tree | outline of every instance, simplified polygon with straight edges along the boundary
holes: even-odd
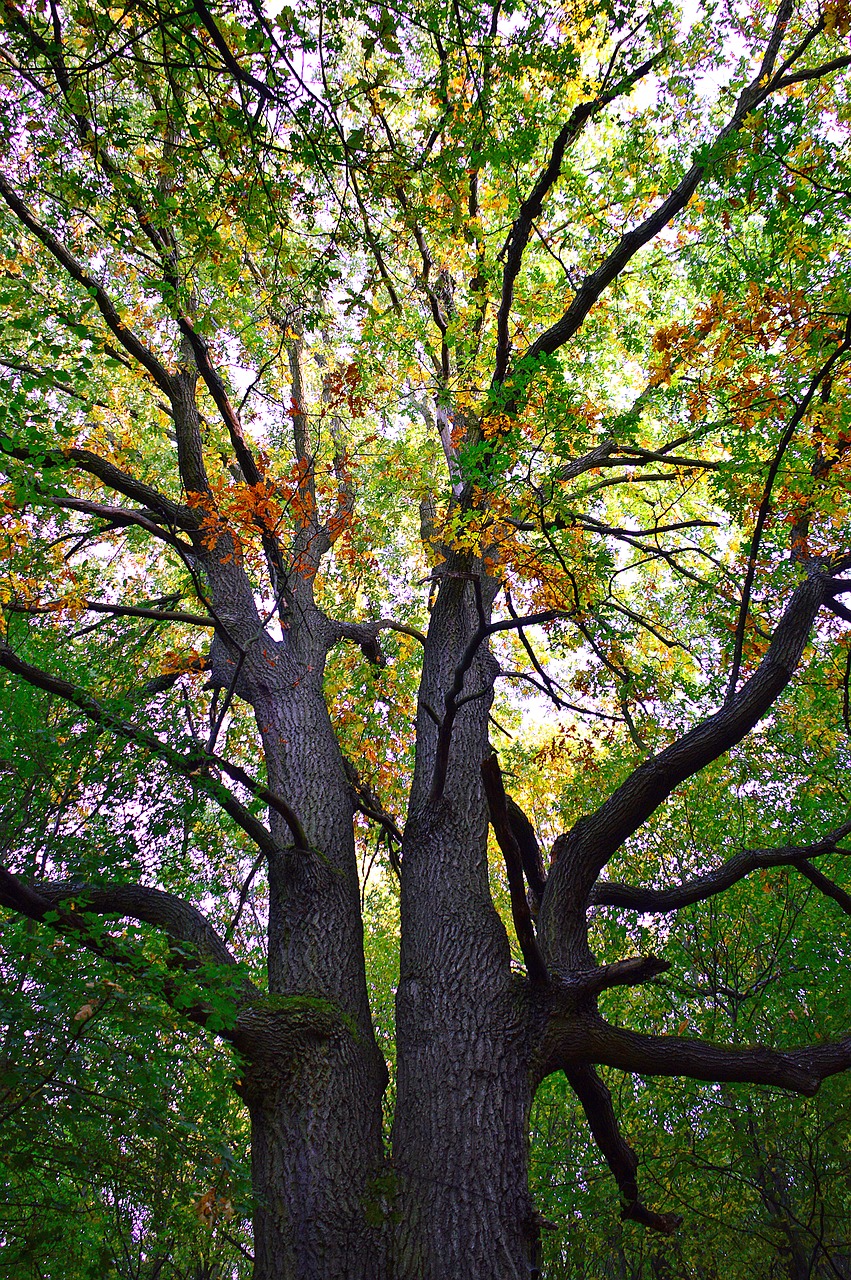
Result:
[[[618,1185],[625,1217],[667,1234],[677,1218],[641,1202],[632,1151],[600,1069],[813,1092],[851,1064],[851,1035],[831,1020],[818,1043],[772,1029],[762,1044],[690,1034],[663,1012],[653,1032],[620,1021],[676,995],[678,942],[696,902],[735,912],[735,885],[788,867],[847,914],[849,895],[815,860],[841,861],[849,823],[837,726],[848,725],[848,349],[847,5],[719,6],[685,17],[675,7],[418,4],[412,11],[338,3],[268,12],[259,4],[5,4],[2,36],[4,263],[5,634],[0,659],[14,691],[26,685],[70,709],[72,737],[93,733],[89,763],[69,779],[77,814],[101,804],[110,842],[85,833],[40,855],[13,839],[0,885],[4,907],[141,983],[166,1007],[232,1046],[251,1123],[255,1277],[490,1277],[536,1273],[540,1230],[527,1181],[529,1111],[542,1080],[563,1072]],[[357,858],[367,823],[377,826],[385,874],[402,877],[391,1155],[384,1151],[382,1106],[388,1075],[369,1009]],[[535,763],[570,759],[582,784],[559,802],[567,820],[545,860],[533,822],[505,788],[513,745],[497,755],[489,742],[519,705],[494,688],[518,680],[562,715],[562,730]],[[716,799],[709,844],[673,838],[697,779]],[[511,934],[497,910],[488,860],[489,823],[504,861]],[[630,929],[658,917],[657,954],[628,954]],[[717,818],[752,795],[758,810],[740,833]],[[559,813],[527,782],[539,832]],[[595,921],[622,917],[601,963]],[[806,951],[807,910],[783,945]],[[811,974],[829,999],[832,971]]]

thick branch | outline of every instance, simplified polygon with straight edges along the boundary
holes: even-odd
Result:
[[[649,981],[670,969],[670,962],[651,955],[629,957],[587,970],[576,970],[558,981],[559,990],[571,1003],[591,997],[596,998],[604,991],[619,986],[635,986]]]
[[[148,512],[134,511],[121,507],[79,499],[44,494],[40,494],[44,501],[64,510],[69,510],[95,516],[106,521],[106,529],[113,528],[139,527],[178,551],[183,556],[195,554],[192,544],[180,539],[156,522]],[[0,451],[2,451],[2,441],[0,441]]]
[[[173,940],[190,945],[202,956],[224,965],[235,965],[236,961],[223,940],[203,914],[190,903],[176,895],[153,888],[136,884],[93,885],[75,882],[39,882],[33,890],[53,907],[73,900],[75,910],[93,912],[99,915],[123,917],[150,924],[161,929]]]
[[[722,709],[695,727],[664,750],[644,761],[597,811],[580,819],[566,836],[559,837],[556,863],[550,876],[542,910],[548,917],[548,943],[555,945],[559,918],[588,897],[598,874],[617,849],[679,785],[744,738],[770,708],[791,679],[799,663],[816,615],[830,589],[825,575],[815,570],[794,592],[757,671]]]
[[[378,640],[378,634],[383,630],[390,630],[410,636],[415,639],[425,648],[426,636],[417,628],[396,622],[391,619],[379,619],[374,621],[350,622],[331,618],[332,636],[332,643],[336,643],[340,638],[350,640],[359,645],[365,658],[375,666],[383,667],[387,664]]]
[[[600,1018],[592,1018],[584,1025],[573,1050],[581,1062],[589,1061],[644,1075],[681,1076],[716,1082],[740,1082],[774,1086],[809,1095],[816,1092],[822,1080],[851,1067],[851,1034],[836,1042],[803,1049],[778,1051],[759,1046],[737,1048],[672,1036],[651,1036],[612,1026]]]
[[[546,876],[541,849],[532,823],[520,805],[510,795],[505,795],[507,817],[516,843],[520,852],[522,867],[534,904],[535,914],[539,909],[546,884]]]
[[[592,1135],[614,1176],[623,1199],[622,1217],[642,1224],[665,1234],[671,1234],[680,1226],[681,1220],[678,1216],[658,1214],[644,1206],[640,1201],[636,1176],[639,1159],[620,1131],[610,1091],[594,1069],[589,1064],[565,1068],[564,1074],[583,1107]]]
[[[140,503],[175,527],[186,530],[197,529],[197,520],[191,509],[173,501],[152,487],[87,449],[74,447],[41,451],[22,445],[16,445],[8,438],[0,437],[0,453],[46,470],[70,466],[93,476],[108,488]],[[115,515],[140,523],[146,513],[132,513],[117,507]],[[64,505],[72,509],[76,500],[63,496],[55,500],[58,505]],[[54,501],[50,494],[44,494],[46,500]]]
[[[206,1028],[211,1011],[203,1002],[187,1006],[184,991],[175,979],[156,971],[140,949],[90,926],[85,913],[123,916],[148,922],[162,928],[169,937],[183,947],[188,944],[195,954],[185,955],[179,947],[172,952],[172,961],[203,987],[205,978],[198,970],[199,957],[232,969],[236,962],[223,941],[205,918],[190,904],[175,896],[137,885],[99,887],[52,883],[30,886],[5,868],[0,867],[0,904],[29,918],[50,925],[58,931],[72,937],[88,950],[148,981],[152,980],[163,999],[190,1020]],[[247,980],[240,978],[237,989],[241,998],[250,998],[257,993]],[[230,1039],[234,1035],[218,1026],[219,1033]]]
[[[838,842],[851,833],[851,822],[845,824],[820,842],[810,846],[790,846],[745,850],[726,861],[714,871],[682,884],[663,889],[645,888],[603,881],[595,885],[589,896],[589,905],[618,907],[649,913],[666,913],[680,909],[723,892],[755,870],[770,867],[792,865],[802,870],[799,864],[804,860],[837,852],[851,855],[851,850],[837,848]]]

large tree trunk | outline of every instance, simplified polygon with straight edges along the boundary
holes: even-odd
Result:
[[[322,690],[328,626],[318,612],[311,612],[278,643],[264,638],[259,655],[254,645],[239,674],[239,692],[252,703],[263,740],[269,786],[291,803],[305,831],[307,848],[295,848],[287,824],[276,812],[271,815],[272,831],[281,849],[269,862],[269,931],[268,966],[270,1027],[251,1052],[244,1089],[252,1124],[252,1168],[255,1199],[255,1280],[382,1280],[385,1276],[380,1175],[383,1161],[382,1098],[388,1074],[373,1034],[366,987],[351,795]]]
[[[282,1044],[269,1044],[271,1053],[258,1055],[248,1069],[244,1090],[251,1118],[255,1280],[386,1280],[381,1191],[377,1178],[381,1159],[380,1129],[376,1131],[375,1114],[384,1086],[383,1064],[345,1026],[323,1026],[323,1010],[306,1008],[304,1027],[293,1037],[291,1025],[301,1011],[282,1015],[287,1028]]]
[[[465,681],[465,692],[487,691],[461,708],[455,725],[444,794],[436,799],[432,794],[438,728],[421,705],[418,727],[418,759],[403,852],[401,973],[397,999],[398,1078],[393,1148],[399,1187],[399,1215],[394,1276],[397,1280],[483,1280],[528,1275],[534,1230],[527,1184],[527,1144],[530,1085],[525,984],[511,975],[508,939],[490,898],[487,859],[487,815],[479,768],[487,751],[493,663],[484,644]],[[420,697],[440,716],[456,665],[479,621],[469,581],[446,578],[431,618]]]

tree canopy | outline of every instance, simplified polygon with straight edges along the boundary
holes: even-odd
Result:
[[[415,5],[102,2],[4,0],[0,12],[0,539],[4,1031],[0,1075],[7,1195],[0,1245],[22,1275],[180,1275],[429,1280],[545,1274],[571,1276],[847,1276],[851,1249],[842,1215],[851,1036],[847,1015],[851,567],[850,8],[845,0],[643,5],[416,0]],[[736,1257],[717,1244],[716,1223],[735,1223]]]

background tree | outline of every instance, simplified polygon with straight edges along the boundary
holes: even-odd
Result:
[[[87,952],[236,1053],[235,1087],[250,1113],[255,1276],[493,1277],[536,1270],[541,1235],[527,1180],[529,1114],[541,1082],[563,1073],[618,1184],[624,1218],[670,1234],[676,1215],[644,1205],[610,1090],[597,1069],[715,1082],[730,1106],[735,1083],[809,1094],[851,1064],[851,1037],[834,1004],[842,935],[820,953],[810,903],[773,915],[771,972],[792,960],[789,996],[823,1009],[824,1038],[737,1011],[762,979],[753,955],[728,975],[723,965],[754,877],[803,879],[838,917],[850,900],[835,878],[849,824],[840,729],[848,724],[848,430],[847,11],[842,2],[754,11],[420,5],[413,12],[341,5],[266,13],[261,7],[21,5],[5,0],[2,38],[4,262],[6,629],[0,659],[11,680],[66,706],[71,736],[93,735],[67,779],[77,838],[10,841],[1,901],[77,957]],[[387,1067],[372,1019],[364,954],[363,821],[378,828],[387,872],[401,875],[391,1155],[382,1140]],[[507,791],[490,739],[513,713],[500,682],[531,689],[563,718],[534,767],[571,761],[561,798],[530,788],[535,827]],[[488,819],[504,860],[515,957],[487,860]],[[778,1195],[760,1153],[754,1156],[758,1194]],[[544,859],[534,830],[556,837]]]

